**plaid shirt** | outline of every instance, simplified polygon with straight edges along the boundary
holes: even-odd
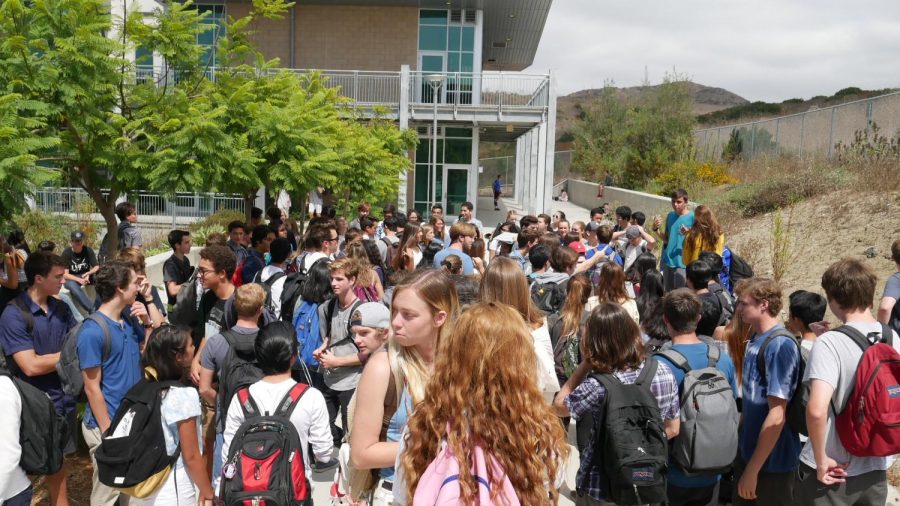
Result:
[[[577,491],[586,493],[593,499],[599,501],[605,500],[602,485],[602,477],[599,463],[602,456],[594,457],[595,445],[595,434],[603,428],[599,425],[602,420],[606,390],[596,379],[588,377],[565,399],[565,403],[573,417],[577,420],[588,414],[594,414],[591,440],[580,460],[580,464],[576,479]],[[680,418],[678,386],[672,373],[668,366],[660,362],[650,385],[651,392],[657,400],[663,421]],[[619,380],[626,384],[631,384],[636,381],[644,365],[640,369],[613,373]]]

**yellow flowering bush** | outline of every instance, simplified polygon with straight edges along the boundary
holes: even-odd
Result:
[[[662,194],[667,195],[679,188],[695,187],[699,184],[705,186],[716,186],[735,183],[738,181],[728,173],[727,166],[723,164],[708,162],[700,162],[692,160],[687,160],[672,164],[654,179],[655,184]]]

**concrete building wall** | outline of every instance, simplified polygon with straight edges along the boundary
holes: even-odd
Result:
[[[297,67],[336,70],[380,70],[399,71],[401,64],[407,64],[414,70],[417,65],[418,29],[418,9],[414,7],[350,6],[301,5],[297,9]]]

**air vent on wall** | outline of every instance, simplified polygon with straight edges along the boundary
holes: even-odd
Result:
[[[505,41],[495,41],[491,44],[493,48],[507,48],[507,42]]]
[[[453,23],[460,23],[462,19],[462,11],[460,10],[451,10],[450,13],[450,21]]]
[[[465,22],[468,23],[476,23],[476,14],[477,14],[476,10],[472,9],[467,9],[469,10],[465,10]]]
[[[417,134],[421,137],[431,137],[431,126],[419,126],[416,130]],[[444,126],[439,126],[437,131],[438,133],[437,137],[444,137]]]

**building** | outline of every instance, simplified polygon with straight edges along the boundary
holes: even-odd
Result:
[[[267,58],[278,58],[285,68],[322,71],[363,114],[379,107],[404,128],[416,128],[421,142],[413,157],[416,171],[404,175],[399,183],[400,207],[426,211],[433,202],[442,203],[448,215],[455,215],[464,201],[477,202],[479,188],[489,187],[496,173],[480,173],[479,144],[487,141],[516,142],[515,181],[505,180],[519,206],[528,213],[542,213],[549,204],[553,181],[556,93],[552,75],[522,73],[532,62],[553,0],[298,0],[285,18],[277,20],[259,19],[251,24],[256,45]],[[205,21],[219,26],[228,15],[237,19],[251,10],[249,0],[197,0],[194,5],[211,14]],[[211,68],[217,67],[216,40],[223,30],[210,30],[203,34],[200,42],[209,47],[206,57]]]

